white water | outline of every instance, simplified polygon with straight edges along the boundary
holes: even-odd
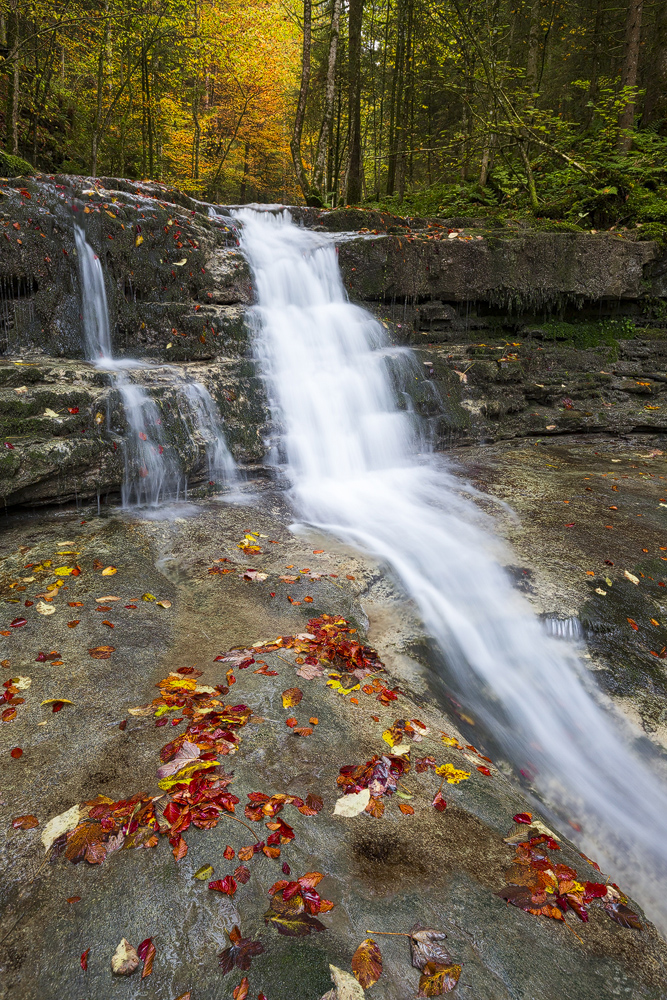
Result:
[[[187,497],[187,484],[176,449],[168,443],[164,431],[162,410],[144,385],[132,380],[132,370],[139,371],[143,377],[170,387],[176,385],[181,402],[179,413],[190,446],[197,450],[200,442],[204,445],[210,479],[225,484],[236,482],[236,467],[226,443],[222,418],[218,406],[207,389],[201,383],[187,380],[174,366],[152,366],[135,359],[115,359],[112,354],[107,299],[101,262],[86,239],[83,228],[75,224],[74,229],[81,283],[82,315],[88,357],[97,367],[115,373],[115,386],[120,394],[128,430],[124,451],[125,469],[122,496],[123,506],[157,506],[163,499]]]
[[[383,328],[367,313],[347,302],[331,238],[295,227],[288,216],[245,210],[235,213],[242,223],[241,246],[253,268],[257,292],[256,351],[268,382],[275,422],[280,434],[278,461],[286,463],[295,504],[302,518],[385,560],[419,608],[425,627],[438,644],[466,699],[466,709],[488,728],[520,769],[532,776],[545,801],[558,804],[560,815],[582,822],[581,847],[642,903],[655,920],[667,928],[667,910],[661,896],[667,870],[667,793],[662,781],[644,760],[628,729],[596,692],[572,645],[550,637],[497,561],[501,548],[477,509],[437,456],[419,454],[422,444],[412,416],[397,408],[390,360],[400,350],[388,348]]]

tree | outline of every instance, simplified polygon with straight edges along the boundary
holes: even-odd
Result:
[[[348,204],[356,204],[362,200],[363,190],[362,138],[361,131],[361,43],[363,8],[364,0],[349,0],[348,84],[348,159],[346,197]]]
[[[629,0],[626,19],[624,54],[621,73],[621,87],[629,91],[624,107],[619,116],[619,133],[618,148],[620,152],[627,153],[632,143],[632,138],[630,130],[634,122],[636,99],[634,91],[637,86],[643,5],[643,0]]]

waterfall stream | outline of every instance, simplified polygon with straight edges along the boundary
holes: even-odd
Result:
[[[179,402],[178,414],[187,439],[196,451],[202,443],[205,450],[210,478],[227,485],[236,481],[236,466],[226,443],[222,417],[216,402],[203,384],[189,379],[176,368],[169,365],[151,365],[135,359],[115,359],[112,354],[107,299],[101,262],[88,242],[83,229],[75,224],[74,230],[79,266],[82,303],[82,316],[88,357],[98,368],[114,373],[114,384],[120,395],[128,431],[124,444],[125,471],[122,492],[123,506],[157,506],[163,499],[187,496],[187,479],[182,470],[179,453],[168,443],[163,426],[161,409],[144,384],[135,380],[137,372],[144,378],[176,389]]]
[[[440,457],[428,453],[413,414],[398,408],[394,388],[396,364],[406,352],[388,345],[383,327],[363,310],[349,303],[339,274],[333,237],[296,227],[288,215],[244,209],[234,212],[242,224],[241,247],[253,269],[258,301],[254,311],[256,353],[267,381],[278,441],[274,454],[291,479],[293,503],[303,519],[382,559],[417,606],[427,631],[436,641],[471,711],[560,816],[581,823],[580,846],[631,892],[663,928],[667,925],[667,909],[659,887],[667,872],[667,791],[652,762],[642,756],[643,744],[596,689],[574,646],[549,634],[498,562],[504,553],[489,524]]]

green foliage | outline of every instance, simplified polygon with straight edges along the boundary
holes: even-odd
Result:
[[[602,346],[607,346],[616,349],[619,340],[632,338],[635,331],[634,323],[628,319],[609,319],[600,321],[588,321],[576,323],[554,320],[550,320],[539,326],[544,340],[570,342],[576,349],[589,349]]]
[[[19,157],[8,154],[0,149],[0,176],[10,178],[22,176],[31,176],[34,172],[33,167],[25,160]]]

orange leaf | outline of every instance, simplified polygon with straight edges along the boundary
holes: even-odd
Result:
[[[283,707],[286,708],[294,707],[300,703],[303,697],[303,693],[297,686],[283,691],[282,698]]]
[[[406,815],[414,815],[414,809],[411,805],[404,803],[399,803],[399,808],[402,813]]]
[[[243,977],[242,981],[238,985],[233,992],[233,1000],[245,1000],[248,994],[249,990],[249,982],[247,977]]]
[[[173,854],[176,861],[179,861],[186,856],[188,850],[188,846],[183,837],[179,837],[177,844],[173,848]]]
[[[17,817],[12,820],[12,827],[15,829],[29,830],[39,826],[39,820],[33,815],[28,814]]]
[[[352,970],[357,980],[364,990],[375,984],[381,976],[383,967],[380,949],[372,939],[365,939],[357,949],[354,954],[351,961]]]

